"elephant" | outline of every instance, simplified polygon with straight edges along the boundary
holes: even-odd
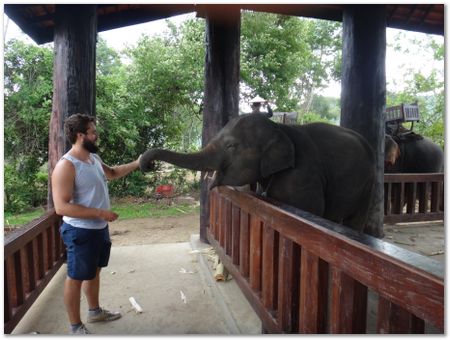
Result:
[[[410,131],[394,136],[385,134],[385,173],[438,173],[444,171],[444,153],[440,146],[435,143],[430,139]],[[400,188],[397,184],[393,189],[396,193],[391,202],[394,207],[398,207],[399,193]],[[409,197],[414,190],[414,184],[406,182],[404,190],[405,197]],[[419,198],[427,188],[422,184],[418,184],[417,189]],[[431,193],[427,191],[427,205],[430,204],[430,197]],[[443,211],[443,205],[438,208]],[[407,204],[405,200],[403,206]]]
[[[216,171],[209,189],[219,185],[238,186],[258,183],[263,189],[266,196],[332,221],[342,224],[362,233],[368,218],[375,181],[375,156],[372,148],[361,135],[352,130],[325,123],[312,123],[304,125],[287,125],[273,122],[262,114],[247,114],[231,119],[204,148],[195,153],[179,153],[163,149],[149,149],[140,157],[140,170],[146,172],[153,169],[155,160],[164,161],[183,168],[205,172]]]
[[[430,139],[414,133],[407,134],[400,137],[396,136],[385,135],[385,173],[435,173],[444,171],[444,153],[440,146],[436,144]]]

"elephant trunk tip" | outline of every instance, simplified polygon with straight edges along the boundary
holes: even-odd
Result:
[[[146,172],[154,171],[156,167],[154,161],[143,161],[142,158],[139,162],[139,167],[141,171],[141,172],[145,173]]]

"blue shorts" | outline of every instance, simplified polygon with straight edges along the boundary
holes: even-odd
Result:
[[[60,228],[61,236],[67,249],[67,260],[68,276],[75,280],[91,280],[95,278],[98,268],[107,266],[109,261],[111,246],[108,226],[102,229],[87,229],[74,227],[64,222]]]

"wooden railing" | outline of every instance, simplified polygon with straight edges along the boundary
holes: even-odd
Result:
[[[64,262],[65,256],[65,248],[60,237],[59,228],[61,224],[61,217],[56,215],[54,211],[50,211],[43,216],[36,220],[5,236],[4,251],[4,332],[9,335]]]
[[[384,193],[384,213],[385,211],[384,223],[392,223],[422,221],[443,220],[444,216],[444,173],[431,173],[429,174],[385,174],[384,179],[385,184]]]
[[[421,333],[425,331],[425,325],[443,333],[444,321],[444,265],[437,261],[403,249],[378,239],[357,233],[350,229],[287,206],[226,187],[219,187],[210,192],[210,226],[207,231],[207,238],[228,270],[233,276],[248,300],[262,321],[263,331],[269,333]],[[377,301],[374,312],[366,312],[373,307],[373,295]]]

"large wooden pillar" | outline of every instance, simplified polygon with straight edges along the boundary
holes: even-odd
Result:
[[[341,94],[341,126],[353,129],[363,135],[368,141],[376,152],[377,181],[374,199],[366,232],[377,237],[383,237],[384,148],[384,120],[383,113],[385,109],[386,91],[385,63],[386,49],[386,14],[384,5],[346,5],[343,16],[343,50]]]
[[[240,8],[227,6],[224,10],[213,10],[206,8],[205,14],[206,24],[206,45],[205,68],[205,87],[203,121],[202,145],[205,146],[232,117],[238,116],[239,110],[239,83],[240,33]],[[200,239],[206,243],[206,229],[209,225],[209,206],[208,179],[202,174],[200,205]]]
[[[51,192],[51,175],[55,165],[62,155],[71,147],[66,140],[63,129],[63,125],[66,118],[76,113],[84,113],[95,115],[95,76],[96,54],[97,22],[96,5],[56,5],[55,14],[54,47],[53,96],[52,112],[49,129],[49,151],[48,168],[49,172],[48,195],[48,208],[54,207]]]

